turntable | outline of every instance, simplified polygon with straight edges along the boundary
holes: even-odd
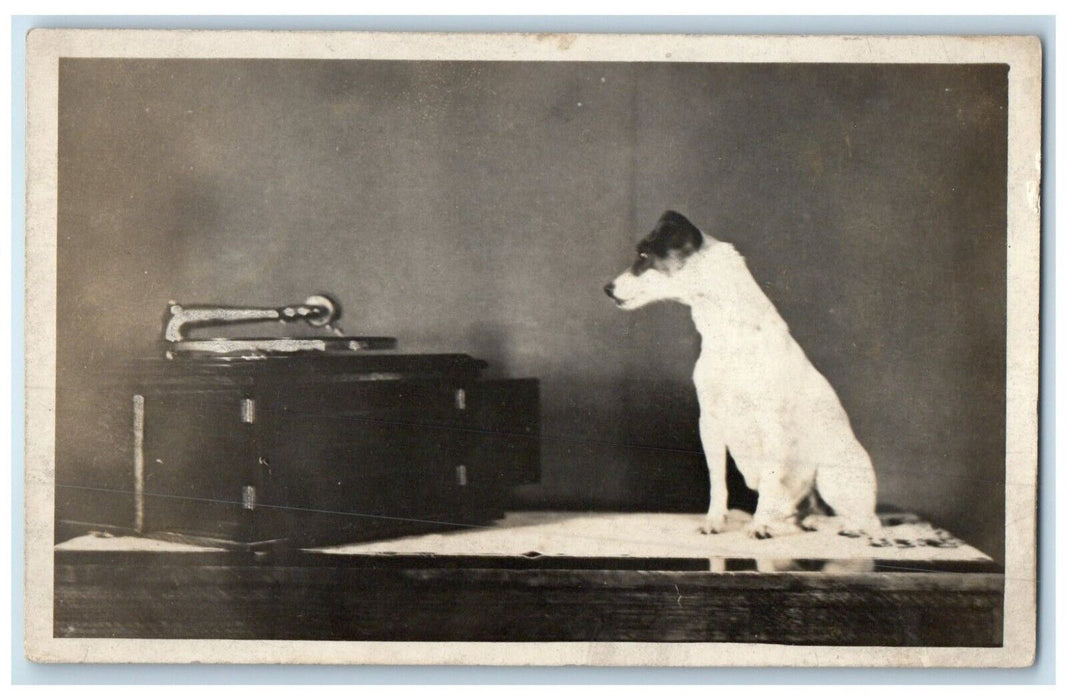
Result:
[[[162,355],[125,365],[122,400],[133,414],[123,437],[132,458],[132,523],[110,522],[145,535],[251,548],[282,544],[301,546],[362,540],[428,530],[484,524],[502,516],[512,488],[539,478],[539,400],[537,379],[482,379],[487,363],[464,354],[406,354],[396,351],[395,337],[345,336],[338,323],[342,307],[328,295],[313,295],[300,304],[278,307],[168,304],[163,318]],[[283,328],[310,327],[316,336],[190,338],[194,331],[273,320]]]

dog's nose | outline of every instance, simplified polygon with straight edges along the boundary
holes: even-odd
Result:
[[[604,291],[609,297],[613,299],[615,298],[613,292],[615,287],[614,283],[609,283],[604,286]]]

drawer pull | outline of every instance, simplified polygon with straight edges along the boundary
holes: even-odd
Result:
[[[256,494],[255,487],[250,485],[243,486],[242,495],[242,507],[246,510],[255,510],[256,506]]]

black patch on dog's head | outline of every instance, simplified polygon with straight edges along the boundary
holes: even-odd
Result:
[[[632,268],[633,274],[638,275],[650,268],[655,267],[670,258],[683,259],[703,245],[703,236],[698,228],[691,223],[686,217],[674,211],[668,210],[661,216],[653,230],[637,246],[638,257]]]

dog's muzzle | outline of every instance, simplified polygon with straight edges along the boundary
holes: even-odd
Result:
[[[619,301],[614,295],[615,284],[612,282],[605,285],[603,289],[606,294],[613,300],[617,302]]]

